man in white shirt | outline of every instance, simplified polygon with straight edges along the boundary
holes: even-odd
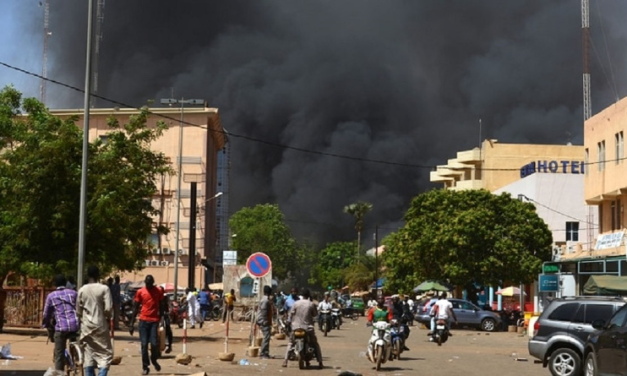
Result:
[[[433,334],[435,330],[435,322],[438,320],[445,320],[447,324],[447,328],[451,329],[450,328],[450,316],[454,319],[456,325],[457,323],[457,319],[453,309],[452,303],[447,300],[447,292],[442,292],[439,299],[433,306],[431,309],[435,315],[431,322],[431,330],[429,334]]]
[[[318,318],[319,328],[322,332],[322,322],[323,316],[322,311],[328,311],[326,312],[329,316],[332,308],[332,304],[330,301],[330,297],[328,293],[325,293],[324,299],[318,304]]]

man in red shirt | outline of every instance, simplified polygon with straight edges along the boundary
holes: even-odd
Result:
[[[139,323],[138,328],[140,336],[141,346],[143,375],[147,375],[150,371],[149,365],[152,363],[158,373],[162,369],[157,361],[161,355],[157,341],[157,331],[162,311],[160,308],[161,302],[164,298],[163,291],[154,285],[155,281],[153,275],[147,275],[145,279],[145,286],[137,291],[134,298],[134,306],[129,333],[133,336],[134,326],[134,319],[141,304],[141,310],[139,316]],[[148,343],[150,342],[151,354],[149,359],[148,352]]]

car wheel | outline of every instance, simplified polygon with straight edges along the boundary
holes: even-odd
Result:
[[[481,329],[488,332],[492,332],[496,330],[496,320],[495,320],[491,318],[485,318],[481,323]]]
[[[587,356],[585,361],[583,373],[584,376],[597,376],[598,374],[596,357],[594,353],[590,352]]]
[[[556,350],[551,354],[549,362],[549,369],[552,375],[557,376],[575,376],[580,374],[581,368],[581,360],[577,352],[569,348],[561,348]]]

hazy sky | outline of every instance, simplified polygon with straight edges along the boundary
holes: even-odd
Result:
[[[394,229],[415,195],[436,186],[428,183],[431,168],[455,156],[455,152],[478,146],[480,139],[493,138],[509,143],[582,143],[582,57],[580,0],[562,0],[340,1],[220,1],[106,0],[99,62],[99,95],[138,107],[150,100],[171,96],[206,99],[210,106],[219,108],[224,126],[233,134],[250,138],[232,137],[231,210],[266,202],[278,203],[298,236],[322,241],[354,239],[353,220],[341,211],[344,205],[361,200],[373,203],[375,211],[366,218],[366,242],[370,244],[374,225]],[[590,0],[593,114],[625,95],[627,88],[627,0]],[[82,89],[84,83],[86,1],[51,0],[48,77]],[[39,74],[42,66],[43,11],[36,0],[0,0],[0,61]],[[46,104],[53,108],[82,108],[83,95],[48,82]],[[28,96],[39,96],[40,80],[0,65],[0,84],[13,84]],[[268,145],[255,139],[323,153],[319,154]],[[111,103],[97,101],[98,107],[114,107]],[[335,158],[324,153],[349,156],[354,159]],[[390,164],[367,162],[362,159],[386,161]]]

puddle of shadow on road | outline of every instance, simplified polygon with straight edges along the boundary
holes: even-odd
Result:
[[[42,370],[1,370],[0,373],[1,376],[39,376],[43,375],[46,371],[45,369],[40,369]]]

